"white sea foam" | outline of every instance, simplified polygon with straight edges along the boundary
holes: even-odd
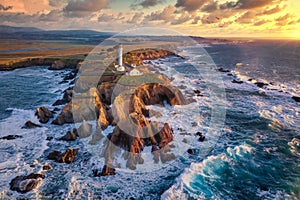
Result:
[[[190,167],[185,169],[185,172],[181,176],[177,178],[177,182],[162,195],[161,199],[173,199],[177,197],[183,197],[187,199],[188,195],[192,195],[194,194],[196,198],[204,199],[209,192],[210,198],[219,198],[218,194],[213,194],[205,184],[205,182],[197,183],[203,190],[202,192],[200,188],[196,188],[191,184],[197,182],[196,179],[198,177],[208,178],[212,180],[219,179],[222,174],[215,173],[225,165],[226,163],[230,164],[234,164],[238,157],[242,157],[247,155],[251,155],[251,154],[254,149],[248,145],[244,144],[244,145],[237,146],[233,148],[227,148],[226,153],[222,153],[218,155],[214,156],[210,156],[205,159],[199,163],[192,163]],[[187,190],[192,193],[186,193]]]

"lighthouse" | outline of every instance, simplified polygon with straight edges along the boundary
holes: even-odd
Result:
[[[123,56],[122,58],[123,54],[123,50],[122,45],[119,45],[118,52],[118,60],[117,71],[123,72],[124,70],[125,72],[125,69],[123,65]]]

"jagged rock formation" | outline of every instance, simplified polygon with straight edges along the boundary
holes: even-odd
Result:
[[[53,160],[57,162],[64,163],[68,163],[68,164],[73,162],[74,161],[79,149],[75,149],[69,148],[69,150],[68,148],[64,154],[63,154],[59,151],[54,151],[50,153],[47,157],[48,159]]]
[[[42,123],[48,123],[49,119],[54,117],[52,112],[48,109],[45,107],[38,107],[36,110],[35,114],[38,118],[41,124]]]
[[[72,108],[72,104],[71,102],[69,103],[63,108],[61,112],[57,117],[52,123],[52,124],[61,125],[65,124],[66,123],[72,123],[74,122],[73,117]]]
[[[20,138],[23,138],[23,136],[17,135],[7,135],[9,136],[0,137],[0,140],[12,140]]]
[[[36,124],[30,121],[27,121],[22,128],[23,129],[29,129],[43,127],[41,126]]]
[[[44,180],[45,176],[41,174],[33,174],[33,173],[27,176],[18,176],[13,179],[10,183],[10,189],[21,193],[26,193],[32,190],[33,189],[35,189],[42,180],[43,178]]]
[[[73,131],[68,131],[64,136],[60,138],[60,140],[69,141],[74,141],[76,140],[78,136],[78,132],[76,128],[74,128]]]

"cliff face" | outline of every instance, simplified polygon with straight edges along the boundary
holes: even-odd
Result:
[[[108,135],[104,144],[102,155],[105,159],[105,164],[101,173],[95,172],[94,173],[102,176],[115,174],[114,168],[118,167],[117,159],[122,151],[123,158],[126,162],[126,167],[133,170],[140,164],[144,163],[141,153],[146,146],[151,146],[154,162],[166,162],[175,159],[174,154],[169,154],[170,148],[168,144],[173,140],[174,134],[173,130],[168,123],[161,123],[147,120],[146,117],[157,116],[161,116],[160,112],[147,109],[147,105],[157,105],[164,106],[168,103],[170,106],[179,105],[186,105],[188,102],[182,94],[179,89],[171,85],[169,79],[161,74],[155,74],[155,78],[159,79],[156,83],[148,83],[144,84],[144,79],[138,81],[128,76],[124,84],[119,77],[113,75],[101,77],[97,86],[89,89],[89,86],[84,81],[78,85],[80,89],[76,91],[79,96],[74,94],[77,98],[73,98],[71,102],[66,105],[58,116],[52,123],[60,125],[65,123],[80,122],[84,120],[97,120],[96,133],[93,134],[90,144],[96,144],[100,139],[104,137],[101,133],[100,129],[104,130],[110,125],[115,126],[113,132]],[[135,51],[130,53],[131,58],[137,58],[137,60],[150,59],[154,59],[174,54],[161,50],[148,50],[146,51]],[[136,89],[132,83],[139,85]]]
[[[161,123],[147,120],[146,117],[150,117],[151,110],[147,109],[145,105],[162,105],[166,102],[173,106],[176,105],[183,105],[187,103],[186,100],[179,90],[169,85],[167,86],[157,83],[153,83],[149,84],[145,84],[137,88],[128,100],[124,94],[117,96],[114,101],[113,106],[114,119],[117,124],[113,132],[108,137],[108,139],[105,144],[105,150],[102,155],[106,158],[106,163],[105,167],[115,168],[117,165],[114,158],[118,156],[120,149],[124,150],[123,157],[127,161],[125,166],[130,169],[135,170],[137,164],[143,164],[144,161],[141,154],[145,146],[151,146],[153,155],[154,162],[166,162],[176,158],[174,155],[168,153],[169,149],[168,143],[173,142],[173,129],[171,129],[168,123]],[[103,169],[101,175],[110,175],[103,173],[105,169]]]

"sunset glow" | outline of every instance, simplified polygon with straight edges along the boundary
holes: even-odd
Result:
[[[278,0],[234,0],[230,1],[224,0],[217,1],[213,0],[171,0],[167,1],[157,0],[132,0],[128,1],[118,0],[113,1],[105,0],[26,0],[0,0],[0,16],[2,25],[23,26],[31,26],[46,29],[89,29],[101,31],[122,31],[139,26],[156,26],[174,29],[184,34],[211,37],[256,37],[299,38],[300,10],[300,1],[296,0],[286,0],[282,1]]]

